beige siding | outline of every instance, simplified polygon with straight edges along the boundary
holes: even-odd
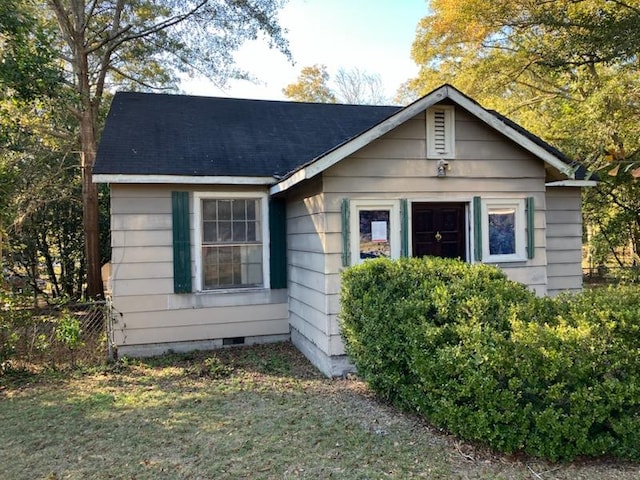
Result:
[[[112,244],[111,293],[115,311],[119,313],[114,329],[115,344],[124,348],[143,345],[223,339],[230,337],[252,337],[285,335],[289,333],[287,296],[285,291],[256,290],[249,292],[204,292],[188,294],[173,294],[173,268],[171,191],[178,188],[167,185],[150,186],[134,185],[112,185],[111,192]],[[222,188],[226,191],[241,191],[238,187]],[[194,263],[196,252],[192,250]],[[193,217],[191,221],[193,238]]]
[[[340,268],[340,254],[327,256],[328,252],[335,251],[334,240],[327,237],[328,218],[326,213],[321,179],[316,179],[290,192],[287,204],[287,244],[290,322],[292,330],[300,334],[292,338],[304,338],[315,354],[326,357],[331,355],[329,341],[329,308],[327,294],[327,283],[333,268]]]
[[[549,279],[548,294],[554,295],[562,291],[579,291],[582,287],[582,273],[581,269],[582,245],[581,193],[579,188],[559,187],[550,187],[547,191],[547,221],[548,275]]]
[[[466,113],[456,110],[456,158],[449,161],[450,169],[446,178],[436,178],[436,161],[426,159],[426,136],[425,115],[419,115],[325,171],[320,179],[294,189],[289,198],[288,211],[290,306],[292,327],[309,342],[302,347],[306,354],[314,347],[327,355],[335,357],[345,355],[338,324],[341,260],[341,202],[343,198],[378,200],[406,198],[410,201],[455,201],[470,204],[474,196],[489,198],[521,198],[533,196],[535,200],[535,257],[529,261],[500,265],[510,278],[524,283],[539,294],[546,294],[547,286],[545,169],[542,162]],[[313,360],[319,366],[324,362]]]

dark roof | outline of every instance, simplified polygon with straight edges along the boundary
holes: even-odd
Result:
[[[304,164],[369,129],[402,108],[397,107],[285,102],[160,94],[118,92],[115,96],[102,135],[93,174],[185,175],[194,176],[283,176]]]

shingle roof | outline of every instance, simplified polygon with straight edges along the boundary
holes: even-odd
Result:
[[[220,176],[283,176],[338,145],[367,130],[399,110],[402,107],[304,103],[158,94],[119,92],[114,97],[101,140],[93,173],[102,174]]]

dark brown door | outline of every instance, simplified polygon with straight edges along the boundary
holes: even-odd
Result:
[[[412,246],[413,256],[419,257],[427,255],[441,257],[466,259],[465,211],[465,203],[412,203]]]

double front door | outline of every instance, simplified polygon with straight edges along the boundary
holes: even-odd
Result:
[[[412,256],[419,257],[428,255],[441,257],[467,259],[465,224],[465,203],[421,203],[413,202],[411,207],[412,219]]]

